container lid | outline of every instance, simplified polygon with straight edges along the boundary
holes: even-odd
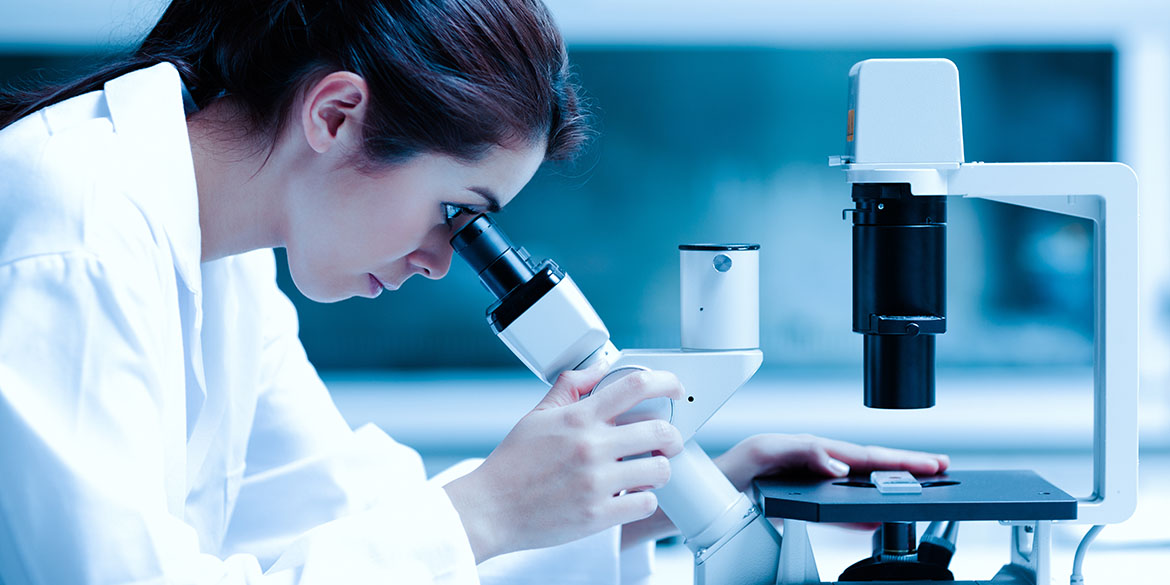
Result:
[[[679,244],[678,249],[684,251],[736,251],[759,250],[761,245],[753,243],[739,243],[713,244],[706,243],[702,244]]]

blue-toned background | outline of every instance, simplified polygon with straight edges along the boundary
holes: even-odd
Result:
[[[547,167],[497,219],[515,240],[538,256],[552,257],[572,274],[606,322],[618,347],[678,346],[678,243],[705,241],[751,241],[761,243],[761,338],[768,368],[855,367],[860,357],[860,336],[850,333],[851,225],[841,219],[841,209],[851,206],[842,171],[827,167],[827,156],[843,152],[847,71],[854,62],[871,57],[941,56],[954,60],[961,72],[967,159],[1008,162],[1108,160],[1114,159],[1114,55],[1110,50],[1002,49],[955,51],[817,51],[710,47],[702,48],[583,48],[572,51],[573,62],[592,104],[599,136],[574,165]],[[949,230],[949,331],[939,342],[940,364],[977,366],[1089,364],[1092,333],[1090,223],[992,203],[953,200]],[[304,344],[314,362],[324,369],[396,369],[521,367],[485,326],[482,315],[489,298],[458,259],[448,278],[437,283],[415,278],[396,294],[320,306],[297,295],[285,272],[281,282],[298,303]]]

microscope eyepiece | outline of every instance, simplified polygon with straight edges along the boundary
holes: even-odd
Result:
[[[523,248],[518,248],[490,218],[480,214],[452,236],[450,243],[455,252],[476,272],[481,282],[495,298],[484,314],[492,330],[523,363],[551,386],[560,372],[580,366],[591,359],[611,356],[618,352],[609,341],[609,334],[601,320],[575,283],[551,259],[533,263]]]
[[[489,217],[481,214],[453,235],[450,242],[454,250],[477,274],[481,282],[499,301],[517,287],[533,278],[535,271],[528,261],[527,256],[521,249],[516,247]]]

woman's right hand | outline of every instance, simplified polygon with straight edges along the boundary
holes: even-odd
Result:
[[[582,400],[607,372],[602,367],[563,373],[543,400],[520,421],[478,469],[446,485],[447,493],[463,522],[477,563],[506,552],[557,545],[575,540],[607,528],[648,517],[657,510],[657,497],[647,489],[662,487],[670,478],[669,458],[681,451],[684,445],[677,428],[659,419],[615,426],[615,418],[646,399],[664,397],[680,400],[684,394],[679,380],[669,372],[647,371],[626,375]],[[624,457],[652,452],[655,456],[621,461]]]

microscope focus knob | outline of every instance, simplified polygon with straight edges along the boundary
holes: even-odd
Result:
[[[643,401],[619,416],[615,420],[615,425],[622,425],[649,420],[659,419],[672,423],[673,415],[673,400],[663,397]],[[649,369],[641,366],[625,366],[612,370],[591,390],[590,395],[612,384],[626,376],[641,371],[649,371]]]

